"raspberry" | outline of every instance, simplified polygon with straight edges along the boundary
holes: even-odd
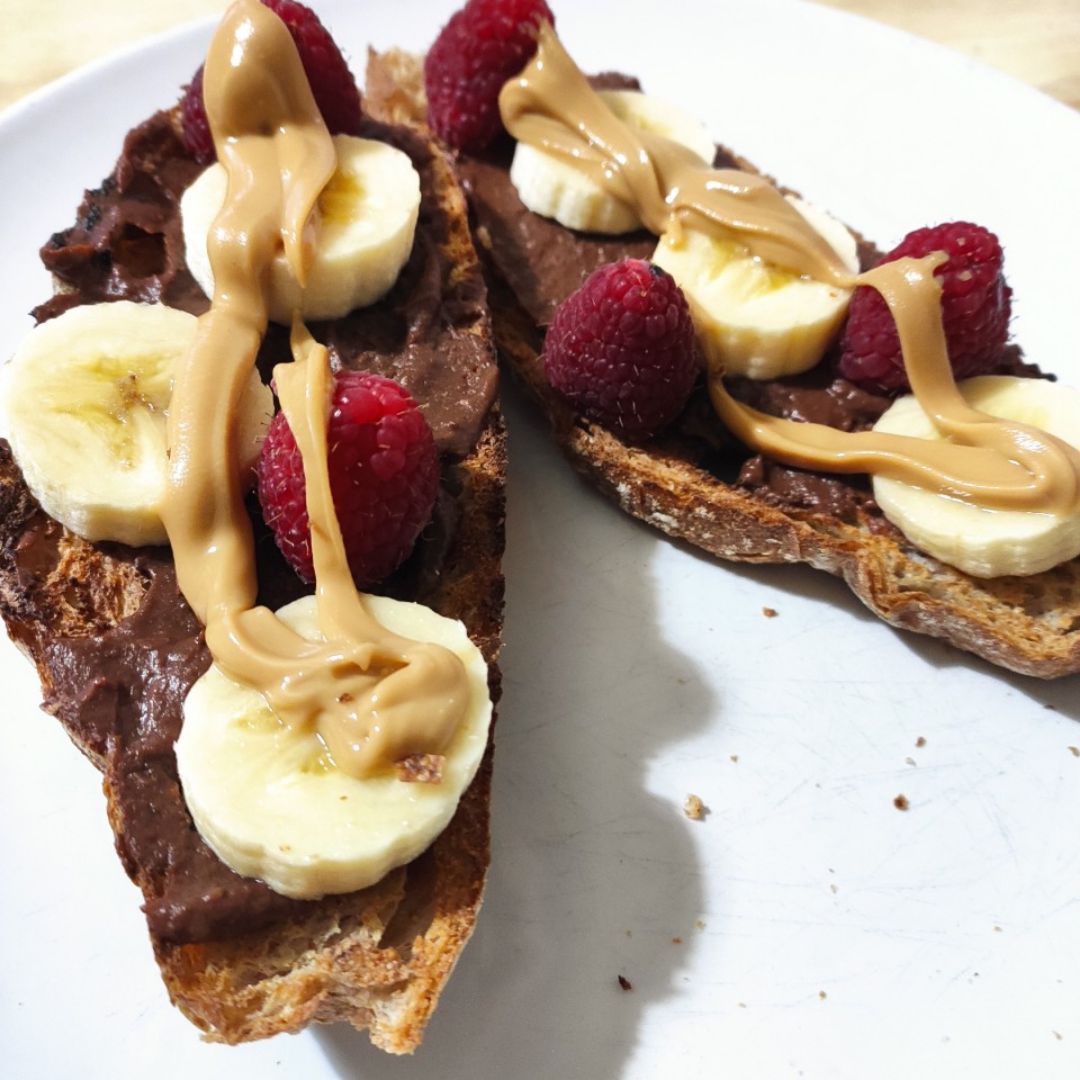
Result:
[[[316,102],[331,134],[359,135],[361,128],[360,96],[356,81],[336,43],[313,11],[295,0],[262,0],[263,4],[276,13],[284,22],[292,35]]]
[[[200,65],[191,82],[184,90],[184,95],[180,103],[183,138],[186,148],[199,162],[206,163],[212,161],[216,155],[204,102],[203,91],[204,66]]]
[[[481,151],[501,132],[502,126],[498,105],[498,96],[504,82],[520,72],[535,53],[537,35],[543,20],[554,25],[554,17],[544,0],[470,0],[448,22],[429,51],[425,63],[425,80],[430,124],[434,131],[450,145],[471,152]]]
[[[346,61],[329,33],[312,10],[295,0],[262,0],[263,4],[280,17],[287,27],[296,45],[315,100],[331,134],[359,134],[361,127],[360,98],[356,83]],[[203,70],[201,66],[182,97],[181,110],[184,141],[187,148],[198,161],[209,162],[215,157],[203,96]]]
[[[548,381],[581,411],[618,433],[636,441],[654,435],[675,418],[684,406],[696,379],[698,365],[693,324],[685,297],[669,273],[642,260],[627,259],[598,269],[557,310],[545,340],[544,363]]]
[[[439,462],[430,427],[409,393],[399,383],[370,373],[343,371],[337,375],[327,434],[330,485],[349,563],[359,587],[374,585],[395,570],[410,553],[421,531],[431,518],[439,485]],[[284,413],[279,412],[271,423],[257,467],[258,493],[263,515],[287,561],[306,582],[314,578],[302,459]]]
[[[965,222],[954,222],[912,231],[881,262],[889,262],[907,256],[919,258],[940,250],[947,253],[950,259],[935,271],[942,284],[942,314],[950,361],[956,378],[966,378],[992,370],[999,360],[1007,339],[1011,308],[1011,290],[1003,278],[1003,252],[997,236],[980,226]],[[846,378],[871,391],[906,391],[910,388],[893,319],[882,296],[870,287],[859,287],[853,295],[843,339],[839,371]]]

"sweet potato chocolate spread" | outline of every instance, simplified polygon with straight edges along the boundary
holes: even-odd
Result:
[[[152,933],[166,941],[183,942],[213,940],[257,929],[304,906],[230,870],[206,847],[193,826],[180,790],[172,746],[181,728],[183,699],[210,662],[200,626],[178,590],[170,552],[100,545],[141,583],[142,602],[115,625],[103,625],[80,637],[51,636],[46,648],[48,694],[45,704],[102,763],[120,816],[118,850],[129,872],[151,882],[146,912]],[[425,141],[406,130],[365,121],[364,137],[384,139],[409,155],[421,177],[421,210],[412,256],[390,294],[379,303],[340,320],[312,325],[314,336],[329,347],[334,365],[371,370],[401,380],[419,401],[433,429],[444,463],[444,486],[436,516],[414,554],[384,590],[406,599],[425,600],[438,582],[440,564],[453,542],[455,460],[471,450],[496,393],[495,359],[474,326],[484,318],[484,286],[478,274],[449,265],[441,250],[452,224],[438,200],[435,164]],[[200,315],[209,304],[185,268],[178,197],[201,170],[179,141],[172,114],[162,112],[131,131],[112,176],[85,197],[75,226],[51,237],[41,256],[66,290],[35,310],[40,321],[78,304],[110,300],[161,301]],[[56,622],[36,589],[62,557],[62,530],[39,510],[23,484],[5,443],[0,445],[0,486],[8,493],[0,558],[19,585],[0,596],[0,607],[16,641]],[[280,557],[268,532],[254,514],[261,601],[274,608],[307,591]],[[289,355],[287,331],[274,328],[261,347],[259,363],[264,374]],[[79,604],[79,590],[93,583],[72,581],[69,602]]]

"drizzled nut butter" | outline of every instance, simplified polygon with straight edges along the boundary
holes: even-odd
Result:
[[[216,150],[228,176],[228,193],[208,241],[216,288],[210,310],[201,318],[196,345],[176,380],[169,418],[169,492],[164,515],[182,592],[206,629],[206,641],[218,665],[233,677],[260,690],[284,723],[316,727],[337,767],[360,777],[384,770],[410,755],[438,754],[446,747],[462,716],[469,695],[460,659],[442,646],[408,641],[388,632],[368,615],[352,583],[329,490],[326,435],[331,383],[328,354],[297,326],[293,336],[294,363],[276,368],[278,391],[303,457],[316,577],[316,597],[324,642],[307,642],[256,602],[257,586],[252,538],[235,451],[232,418],[267,325],[268,266],[282,246],[296,280],[303,285],[318,228],[317,199],[335,170],[334,147],[309,88],[293,40],[279,18],[255,0],[240,0],[227,13],[212,42],[205,69],[204,93]]]
[[[683,148],[657,134],[636,131],[613,115],[567,54],[549,24],[541,28],[536,55],[519,77],[506,83],[499,101],[504,121],[512,136],[575,165],[616,198],[631,206],[654,234],[667,233],[676,245],[683,230],[696,229],[735,237],[757,257],[793,272],[848,290],[860,284],[879,290],[896,320],[903,356],[915,394],[945,441],[937,442],[875,432],[841,432],[823,425],[793,422],[766,415],[736,401],[724,384],[722,366],[714,364],[708,374],[709,397],[723,422],[744,444],[787,464],[829,472],[875,474],[922,487],[983,507],[1075,515],[1080,501],[1080,454],[1067,443],[1030,425],[999,420],[969,407],[957,389],[948,359],[941,317],[940,290],[933,274],[943,255],[884,264],[862,275],[852,275],[828,245],[765,179],[735,169],[709,169]]]

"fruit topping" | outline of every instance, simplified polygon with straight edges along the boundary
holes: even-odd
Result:
[[[439,484],[439,464],[431,430],[414,400],[399,383],[368,372],[338,372],[327,432],[329,480],[350,568],[359,587],[380,582],[405,560],[432,514]],[[271,423],[258,464],[258,492],[263,515],[287,561],[306,582],[314,578],[302,458],[284,414],[279,412]]]
[[[141,304],[125,301],[80,305],[35,327],[23,340],[4,369],[0,398],[6,436],[27,484],[47,514],[87,541],[118,541],[133,546],[161,545],[168,541],[162,515],[167,493],[167,419],[174,381],[197,334],[198,320],[191,314],[159,304]],[[249,485],[273,409],[272,394],[252,368],[234,429],[234,445],[245,486]]]
[[[980,226],[965,222],[954,222],[912,231],[880,261],[889,262],[905,257],[920,258],[942,250],[950,258],[935,271],[942,286],[942,315],[952,370],[958,379],[991,372],[999,360],[1007,339],[1011,307],[1011,291],[1003,276],[1003,252],[997,236]],[[910,388],[893,319],[879,292],[863,286],[852,296],[838,370],[844,377],[871,391],[906,391]]]
[[[873,478],[874,497],[885,516],[919,549],[972,576],[982,578],[1037,574],[1080,555],[1080,515],[1069,513],[992,509],[879,475]],[[1005,376],[982,376],[960,383],[960,391],[969,405],[988,415],[1033,425],[1073,446],[1080,446],[1080,391],[1042,379]],[[900,397],[875,425],[874,431],[934,441],[944,438],[914,396]]]
[[[658,433],[681,412],[693,387],[699,367],[692,321],[686,299],[671,275],[644,260],[627,259],[599,268],[558,308],[546,337],[544,363],[549,383],[583,412],[623,436],[637,441]]]
[[[799,374],[815,366],[838,336],[852,291],[800,276],[762,260],[736,238],[716,236],[698,229],[685,229],[681,235],[670,233],[660,238],[652,260],[673,275],[692,304],[699,341],[711,371],[763,380]],[[846,227],[826,213],[790,195],[788,201],[837,254],[848,272],[858,272],[857,241]]]
[[[468,639],[464,626],[421,605],[366,594],[362,604],[389,632],[442,646],[454,653],[464,666],[467,701],[459,730],[441,753],[363,778],[350,775],[334,757],[316,725],[283,724],[255,688],[239,685],[214,665],[194,684],[184,703],[184,721],[175,749],[186,802],[202,836],[223,861],[243,875],[260,878],[284,896],[309,899],[365,888],[382,879],[388,871],[415,858],[443,830],[478,768],[485,750],[492,709],[487,690],[487,668],[481,653]],[[276,612],[283,624],[313,643],[324,638],[315,597],[305,596]],[[431,781],[432,769],[440,772],[439,782]]]
[[[620,235],[640,229],[645,225],[635,208],[611,192],[598,180],[588,174],[577,164],[525,142],[517,142],[510,172],[510,179],[527,209],[544,217],[552,218],[567,228],[588,232]],[[636,132],[649,132],[666,137],[690,149],[706,164],[712,162],[716,148],[706,128],[691,114],[678,107],[633,90],[600,90],[597,95],[616,117]]]
[[[342,53],[318,17],[311,9],[295,0],[260,0],[263,4],[279,16],[288,28],[296,45],[316,102],[331,134],[359,134],[361,126],[360,96],[355,79]],[[188,149],[200,162],[213,161],[215,154],[203,99],[203,70],[200,66],[180,103],[184,142]]]
[[[282,247],[277,251],[270,268],[267,298],[270,320],[289,326],[295,311],[310,320],[335,319],[379,301],[393,286],[412,251],[421,200],[420,177],[407,154],[381,141],[340,135],[333,138],[337,164],[333,177],[319,196],[320,226],[315,240],[305,286],[299,287]],[[214,296],[214,278],[207,242],[213,223],[225,203],[228,183],[225,167],[219,163],[210,166],[185,190],[180,202],[186,261],[193,276],[208,298]]]
[[[504,83],[520,71],[535,53],[537,32],[544,21],[554,24],[554,18],[545,0],[470,0],[467,4],[453,15],[428,52],[425,63],[425,81],[431,127],[446,142],[459,149],[476,153],[490,144],[503,128],[498,106],[499,93]]]
[[[205,106],[203,90],[204,66],[200,64],[190,84],[185,87],[180,104],[182,131],[184,144],[190,153],[200,162],[209,162],[215,159],[215,150]]]

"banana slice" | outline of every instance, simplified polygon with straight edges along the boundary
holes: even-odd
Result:
[[[28,486],[46,513],[80,536],[91,541],[112,540],[135,546],[164,544],[168,541],[160,514],[166,486],[166,422],[175,368],[189,349],[197,331],[196,317],[164,306],[119,302],[76,307],[30,331],[4,369],[0,394],[7,438]],[[253,467],[273,411],[272,395],[253,369],[240,424],[239,445],[243,468]]]
[[[297,898],[312,898],[364,888],[421,853],[449,823],[485,752],[492,708],[488,693],[486,664],[461,623],[445,618],[425,606],[374,596],[363,597],[369,612],[389,629],[408,638],[438,643],[454,651],[465,664],[470,686],[470,706],[446,754],[440,783],[403,782],[393,773],[360,781],[334,768],[318,735],[289,729],[277,719],[258,692],[232,681],[214,665],[192,688],[184,704],[184,725],[175,749],[186,801],[201,835],[224,862],[241,875],[260,878],[278,893]],[[279,610],[282,621],[310,640],[320,639],[315,599],[307,596]]]
[[[802,373],[817,364],[840,328],[850,299],[851,291],[801,277],[777,268],[752,255],[746,246],[733,239],[721,239],[694,229],[683,229],[679,235],[669,233],[661,237],[652,262],[670,272],[686,294],[709,368],[761,380]],[[859,271],[856,240],[838,220],[790,195],[788,200],[837,253],[853,273]]]
[[[988,509],[890,479],[874,477],[874,496],[883,513],[915,546],[947,564],[978,578],[1038,574],[1080,554],[1080,516]],[[960,383],[963,396],[973,407],[994,416],[1029,423],[1080,448],[1080,391],[1043,380],[1002,376],[981,376]],[[941,438],[913,395],[898,399],[875,425],[875,430],[930,439]]]
[[[269,311],[271,320],[288,326],[297,308],[306,320],[334,319],[376,302],[390,290],[411,253],[420,204],[420,179],[408,155],[384,142],[341,135],[333,138],[338,160],[337,170],[320,197],[318,239],[306,289],[302,290],[294,279],[282,251],[272,264]],[[184,193],[180,204],[188,267],[207,297],[213,296],[214,281],[207,250],[207,236],[226,196],[226,173],[220,164],[211,165]]]
[[[526,144],[518,143],[509,175],[526,207],[541,216],[552,218],[567,228],[611,235],[631,232],[641,228],[642,223],[634,208],[611,195],[600,185],[563,160]],[[601,91],[600,96],[619,119],[638,129],[662,135],[686,146],[708,163],[712,163],[715,147],[705,127],[682,109],[635,91]]]

